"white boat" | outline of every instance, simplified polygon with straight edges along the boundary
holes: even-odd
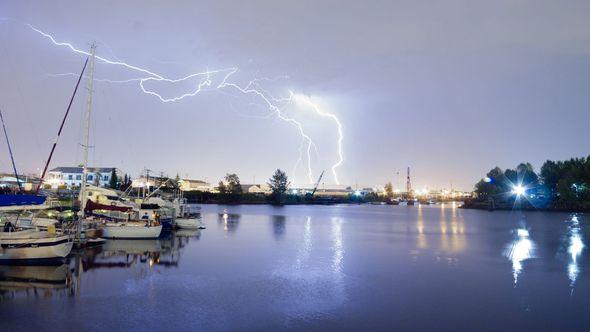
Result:
[[[192,230],[200,229],[202,227],[200,222],[198,219],[194,218],[179,218],[175,220],[175,222],[176,226],[181,229],[185,229]]]
[[[148,225],[144,222],[112,222],[104,224],[102,229],[103,233],[101,237],[111,239],[141,239],[158,238],[162,231],[162,225]]]
[[[6,231],[0,233],[0,263],[9,264],[25,263],[31,261],[46,261],[64,259],[70,252],[73,245],[73,239],[71,235],[55,234],[45,231],[41,231],[34,229],[26,229],[28,230]]]

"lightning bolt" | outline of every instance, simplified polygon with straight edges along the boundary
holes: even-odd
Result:
[[[332,166],[331,170],[336,184],[340,184],[336,170],[342,164],[344,160],[343,149],[342,142],[343,144],[344,137],[342,125],[337,116],[332,113],[323,110],[315,103],[311,99],[311,98],[301,94],[296,94],[290,91],[291,98],[297,103],[303,104],[311,108],[314,112],[322,117],[326,117],[330,119],[335,122],[337,128],[338,136],[337,145],[338,159],[337,163]]]
[[[96,79],[97,82],[120,83],[137,83],[142,92],[155,97],[163,103],[177,102],[186,98],[192,97],[213,86],[216,90],[231,89],[245,95],[252,95],[258,97],[260,103],[279,119],[294,126],[302,139],[298,150],[299,156],[293,168],[293,178],[299,165],[303,160],[303,155],[305,151],[307,164],[307,176],[309,183],[314,183],[311,153],[312,147],[318,154],[316,145],[312,139],[306,132],[302,123],[296,119],[287,115],[282,108],[293,103],[305,105],[312,109],[318,116],[331,118],[335,123],[338,130],[338,162],[330,167],[336,184],[340,184],[336,170],[344,161],[342,146],[343,137],[342,126],[336,115],[322,110],[307,97],[303,95],[291,92],[287,98],[275,98],[260,86],[259,82],[276,80],[267,78],[255,78],[243,87],[228,80],[238,71],[238,67],[231,67],[194,73],[180,78],[170,78],[142,67],[136,66],[120,60],[113,60],[96,55],[95,59],[110,65],[119,66],[131,71],[143,74],[145,76],[123,80]],[[145,83],[156,82],[162,82],[174,84],[189,80],[197,80],[198,82],[193,90],[179,95],[168,98],[152,89],[147,88]],[[88,56],[91,54],[75,47],[70,43],[58,41],[51,35],[27,23],[29,28],[51,41],[56,46],[64,47],[77,54]],[[78,75],[74,73],[54,74],[54,76]],[[214,79],[218,79],[222,77],[221,83],[214,85]]]

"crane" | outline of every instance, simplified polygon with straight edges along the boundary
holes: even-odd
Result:
[[[318,186],[319,186],[324,173],[324,169],[321,173],[315,186],[310,194],[309,198],[310,197],[311,199],[317,190]]]

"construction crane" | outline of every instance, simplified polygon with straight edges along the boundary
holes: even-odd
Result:
[[[317,190],[318,186],[319,186],[324,173],[324,170],[323,170],[320,175],[316,184],[309,196],[309,198],[312,198]]]

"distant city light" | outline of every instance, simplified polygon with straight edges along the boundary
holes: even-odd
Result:
[[[491,178],[486,176],[483,180],[484,180],[484,182],[488,183],[492,182],[492,179]]]
[[[517,195],[515,196],[520,196],[525,194],[526,190],[521,184],[520,184],[513,186],[513,193]]]
[[[360,190],[356,190],[354,193],[355,196],[361,196],[361,191]]]

